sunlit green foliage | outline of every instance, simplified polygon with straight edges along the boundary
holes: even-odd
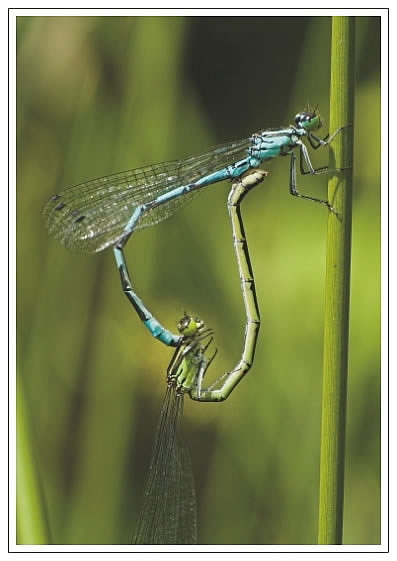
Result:
[[[266,127],[288,124],[307,103],[317,104],[328,132],[330,18],[170,17],[18,17],[18,371],[24,386],[30,429],[52,540],[64,544],[128,543],[133,532],[171,352],[152,339],[121,292],[111,251],[94,256],[71,254],[47,236],[39,217],[48,197],[65,186],[121,170],[188,155]],[[316,544],[318,492],[326,216],[325,208],[288,196],[288,160],[281,158],[269,164],[270,177],[244,200],[243,214],[256,277],[262,324],[254,368],[224,404],[185,403],[185,427],[193,458],[199,506],[199,543]],[[344,543],[379,543],[379,331],[380,153],[379,18],[357,18],[357,78],[355,132],[350,367],[348,392]],[[131,237],[126,252],[137,291],[162,322],[172,329],[185,309],[199,314],[215,331],[219,355],[210,369],[217,374],[233,366],[239,355],[244,317],[226,210],[227,183],[211,187],[173,219]],[[303,177],[298,185],[303,192],[326,196],[326,177]],[[326,152],[313,155],[316,165],[327,164]],[[19,526],[19,543],[31,542]]]

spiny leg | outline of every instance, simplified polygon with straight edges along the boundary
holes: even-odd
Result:
[[[299,141],[300,155],[300,171],[302,175],[315,175],[325,173],[331,173],[337,171],[341,171],[341,169],[337,169],[331,170],[326,166],[315,169],[311,163],[307,148],[303,143]],[[333,206],[328,201],[300,194],[297,190],[296,181],[296,156],[291,152],[290,179],[290,193],[294,196],[313,201],[327,206],[330,211],[336,214],[337,213]],[[328,134],[322,139],[310,132],[307,137],[312,148],[315,149],[329,145],[338,134],[346,128],[350,127],[352,125],[346,125],[335,130],[332,136]],[[308,169],[306,171],[302,162],[305,162]]]
[[[302,175],[317,175],[325,173],[331,173],[339,171],[344,171],[342,170],[348,168],[337,168],[331,169],[327,166],[323,166],[319,168],[314,168],[311,162],[308,151],[306,147],[303,143],[299,142],[300,152],[300,171]],[[303,162],[305,162],[308,169],[305,170]]]
[[[167,381],[172,381],[176,377],[175,374],[179,368],[184,358],[197,346],[195,341],[193,340],[187,344],[184,340],[179,344],[175,350],[167,369]]]
[[[307,136],[312,148],[316,150],[317,149],[326,146],[331,143],[334,138],[343,130],[352,126],[351,124],[337,128],[331,136],[328,134],[322,139],[310,132]]]
[[[315,175],[325,173],[329,173],[337,170],[330,170],[328,166],[324,166],[315,169],[312,164],[309,155],[308,151],[306,147],[303,143],[300,143],[300,171],[302,175]],[[308,169],[306,171],[302,162],[305,162]]]
[[[217,353],[217,348],[210,359],[205,359],[205,353],[213,341],[213,333],[212,329],[206,329],[205,331],[198,335],[197,334],[191,337],[183,337],[183,341],[178,346],[174,353],[167,371],[167,376],[173,370],[178,369],[184,359],[188,354],[193,353],[197,360],[197,365],[203,360],[207,363],[207,369]],[[207,339],[209,340],[204,345],[200,344]]]
[[[205,347],[202,352],[202,357],[199,366],[196,378],[195,384],[195,388],[193,391],[198,395],[196,396],[201,396],[201,392],[202,384],[203,379],[207,370],[216,356],[218,351],[216,348],[212,355],[209,359],[205,359],[205,352],[212,341],[212,337],[209,342]],[[190,396],[191,394],[193,392],[190,392]]]
[[[298,192],[296,182],[296,158],[295,154],[291,151],[290,175],[289,186],[290,194],[294,196],[322,204],[326,206],[331,212],[336,212],[332,205],[328,201],[313,197],[302,194]]]
[[[221,401],[226,399],[239,382],[249,370],[253,362],[256,344],[260,326],[260,318],[255,289],[255,285],[243,223],[240,211],[240,204],[247,192],[262,181],[267,174],[264,170],[253,170],[248,174],[242,177],[233,183],[228,199],[228,209],[232,228],[234,249],[237,261],[246,316],[245,334],[242,354],[238,363],[233,370],[224,374],[206,389],[201,389],[201,381],[206,369],[202,372],[196,388],[191,391],[190,395],[192,399],[200,401]]]
[[[206,356],[207,351],[213,340],[212,329],[201,330],[199,327],[198,330],[190,335],[184,336],[181,342],[175,351],[167,370],[167,381],[168,385],[173,385],[178,393],[189,393],[193,387],[201,387],[201,381],[205,372],[217,354],[216,348],[211,357]]]

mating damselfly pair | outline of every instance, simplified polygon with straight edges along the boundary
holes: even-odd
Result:
[[[300,170],[303,175],[329,172],[325,167],[313,169],[303,138],[307,138],[313,150],[327,145],[341,129],[322,139],[313,133],[322,126],[318,112],[308,110],[296,115],[295,124],[285,128],[264,130],[244,140],[230,143],[182,160],[153,165],[100,178],[70,188],[50,198],[44,210],[44,221],[49,231],[69,249],[94,253],[112,246],[121,279],[122,289],[140,317],[153,336],[165,344],[176,348],[167,371],[167,390],[160,416],[150,468],[145,488],[143,505],[134,538],[134,544],[196,544],[197,534],[195,495],[190,459],[182,436],[180,426],[185,393],[197,401],[220,401],[226,399],[252,365],[260,323],[254,279],[239,205],[248,191],[263,181],[268,172],[257,167],[277,156],[290,156],[289,190],[292,195],[320,203],[335,211],[328,201],[304,195],[297,191],[295,148],[300,150]],[[133,289],[123,250],[124,246],[134,231],[158,223],[172,214],[204,188],[223,180],[230,180],[232,184],[227,203],[232,228],[234,249],[238,266],[246,317],[243,350],[238,364],[230,371],[223,374],[210,387],[202,388],[204,376],[216,353],[209,357],[206,353],[212,341],[212,332],[199,320],[186,315],[179,324],[177,335],[165,329],[146,307]]]
[[[240,277],[246,315],[246,325],[243,349],[240,361],[233,370],[224,374],[208,389],[197,387],[189,393],[192,398],[201,401],[220,401],[226,398],[249,369],[252,363],[259,327],[259,312],[256,300],[255,287],[239,206],[246,193],[262,181],[267,173],[258,167],[278,156],[290,156],[289,189],[291,195],[321,203],[333,212],[333,207],[328,201],[302,194],[297,190],[295,149],[299,150],[301,175],[330,172],[327,167],[314,168],[303,140],[305,137],[313,149],[327,146],[342,129],[338,129],[330,136],[320,138],[314,134],[322,125],[318,112],[307,110],[296,115],[294,124],[284,128],[263,130],[245,139],[216,147],[209,151],[180,160],[152,165],[92,180],[67,189],[51,197],[44,209],[43,216],[48,231],[66,247],[72,250],[93,253],[112,247],[121,279],[122,288],[143,322],[155,338],[167,345],[177,347],[182,343],[182,336],[168,330],[153,316],[133,289],[123,249],[131,234],[136,230],[156,224],[171,215],[205,187],[229,179],[233,184],[228,200],[228,208],[232,226],[234,246]]]

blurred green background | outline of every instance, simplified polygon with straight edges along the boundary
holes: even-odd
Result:
[[[160,161],[180,158],[220,143],[244,137],[262,128],[289,124],[308,102],[319,106],[327,133],[329,94],[330,17],[166,17],[17,17],[18,162],[17,215],[18,233],[18,376],[25,407],[19,409],[19,430],[28,438],[37,468],[53,544],[122,544],[130,542],[139,508],[157,420],[164,391],[165,370],[173,352],[151,338],[122,293],[111,250],[94,256],[71,254],[46,234],[40,215],[47,198],[64,187],[103,175]],[[267,166],[272,175],[245,199],[242,210],[256,279],[262,322],[254,368],[224,404],[185,402],[184,425],[193,460],[199,508],[199,542],[203,544],[316,544],[319,468],[326,214],[322,207],[288,196],[288,160],[281,158]],[[380,18],[357,17],[357,41],[350,365],[348,395],[344,544],[375,544],[380,542],[380,335]],[[131,237],[126,252],[136,289],[147,305],[166,326],[172,330],[185,309],[200,315],[215,331],[219,354],[210,370],[216,376],[235,365],[241,349],[244,315],[226,208],[229,184],[223,183],[210,188],[171,219]],[[326,197],[326,177],[303,177],[297,183],[303,193]],[[30,509],[21,497],[18,521],[18,543],[32,543],[24,530]],[[312,154],[316,166],[327,164],[327,151]],[[24,457],[20,448],[19,469],[24,469]]]

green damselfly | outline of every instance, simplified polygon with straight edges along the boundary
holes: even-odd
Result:
[[[202,383],[205,373],[216,354],[216,350],[208,357],[208,351],[213,339],[213,330],[206,328],[202,320],[185,315],[177,326],[182,338],[172,358],[167,370],[167,388],[158,424],[149,472],[145,486],[143,503],[133,540],[133,544],[197,544],[197,519],[194,480],[190,457],[182,432],[181,426],[184,395]]]

